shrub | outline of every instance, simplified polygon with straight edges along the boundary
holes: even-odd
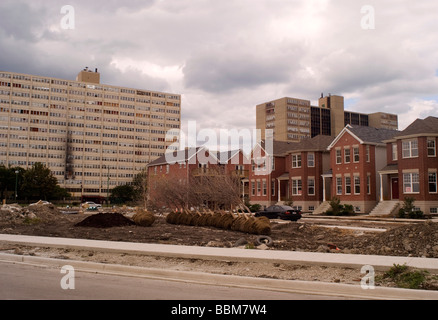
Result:
[[[346,205],[341,205],[340,203],[340,199],[335,197],[331,199],[330,203],[331,209],[327,210],[325,214],[329,216],[345,216],[354,215],[354,208],[352,205],[344,204]]]
[[[411,289],[422,289],[426,282],[427,278],[428,272],[423,270],[415,270],[411,271],[408,266],[404,265],[399,265],[393,264],[395,265],[383,275],[383,279],[388,278],[395,282],[397,287]]]
[[[423,212],[419,210],[415,210],[415,208],[414,204],[415,200],[414,198],[406,197],[404,201],[403,205],[401,209],[399,209],[398,216],[399,218],[420,219],[425,219],[424,214]]]

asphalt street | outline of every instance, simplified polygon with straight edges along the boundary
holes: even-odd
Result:
[[[277,292],[273,291],[196,284],[172,281],[156,280],[134,277],[83,272],[74,271],[74,281],[67,281],[65,277],[72,276],[69,272],[61,273],[61,269],[56,267],[46,267],[0,262],[0,300],[318,300],[335,299],[327,296]],[[71,288],[73,283],[74,289]]]

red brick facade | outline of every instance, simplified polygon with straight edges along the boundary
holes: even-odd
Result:
[[[387,141],[387,155],[388,159],[387,166],[381,170],[382,177],[386,182],[388,187],[381,190],[384,200],[398,200],[402,201],[407,197],[415,199],[415,206],[419,208],[425,213],[437,214],[438,204],[438,190],[437,186],[438,174],[438,153],[437,149],[438,139],[438,118],[430,117],[423,120],[418,119],[403,131],[397,134],[394,138]]]

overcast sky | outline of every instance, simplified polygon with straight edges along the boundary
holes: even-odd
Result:
[[[0,0],[0,70],[40,75],[74,80],[78,72],[86,66],[101,70],[101,83],[182,94],[183,126],[187,126],[187,121],[196,120],[200,128],[225,129],[255,128],[255,105],[286,96],[310,100],[315,106],[322,92],[345,96],[347,109],[367,113],[381,111],[399,114],[400,130],[404,128],[414,120],[432,115],[438,116],[438,1],[434,0],[360,0],[236,0],[232,1],[194,0],[61,0]],[[66,15],[60,12],[64,5],[71,5],[75,10],[75,29],[62,29],[61,22]],[[360,12],[363,6],[374,9],[374,30],[362,27],[371,25],[371,10]]]

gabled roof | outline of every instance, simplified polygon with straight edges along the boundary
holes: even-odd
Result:
[[[313,138],[304,139],[299,142],[293,142],[273,141],[273,156],[286,156],[291,153],[295,152],[310,151],[326,151],[328,147],[334,138],[330,136],[319,135]],[[265,143],[263,140],[259,145],[265,150]]]
[[[315,137],[310,139],[303,139],[294,149],[294,151],[327,151],[328,146],[331,144],[334,139],[332,136],[319,135]]]
[[[180,162],[183,163],[189,160],[189,158],[198,152],[200,148],[186,148],[188,149],[175,151],[171,153],[166,155],[166,154],[153,161],[147,165],[149,167],[169,164],[168,159],[176,159],[176,162]]]
[[[202,151],[208,152],[209,156],[213,157],[213,162],[215,163],[226,164],[235,156],[242,150],[235,150],[220,152],[213,151],[209,151],[204,147],[191,148],[187,148],[184,150],[180,150],[169,153],[166,154],[148,164],[148,168],[149,167],[164,165],[177,163],[181,163],[190,162],[190,160]]]
[[[233,157],[241,152],[241,150],[237,150],[239,149],[235,150],[221,152],[217,152],[217,158],[219,161],[219,163],[224,164],[228,163]]]
[[[399,138],[411,136],[437,135],[438,135],[438,118],[430,116],[425,119],[417,119],[404,130],[395,135],[394,138]]]
[[[384,141],[391,139],[399,132],[394,130],[379,128],[370,127],[364,126],[355,126],[347,125],[338,135],[332,142],[328,147],[328,150],[331,150],[334,146],[341,138],[345,133],[349,133],[351,135],[361,144],[381,145],[385,145]]]

